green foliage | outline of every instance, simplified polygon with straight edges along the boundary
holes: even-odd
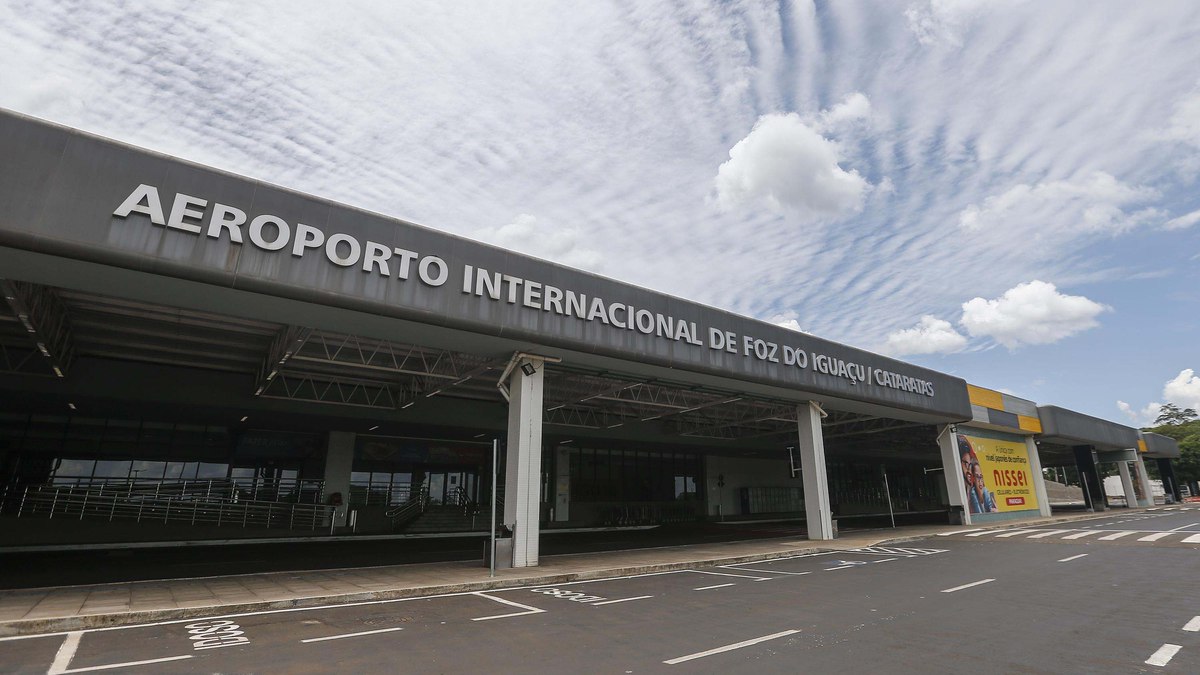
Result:
[[[1159,414],[1154,423],[1156,426],[1169,425],[1181,425],[1197,419],[1197,411],[1192,408],[1187,408],[1181,409],[1177,405],[1170,403],[1166,403],[1161,408]]]
[[[1195,419],[1196,415],[1194,410],[1187,409],[1180,412],[1191,412],[1191,419],[1180,423],[1166,424],[1147,429],[1145,430],[1173,438],[1179,443],[1181,454],[1180,458],[1172,462],[1178,480],[1182,482],[1200,481],[1200,420]]]

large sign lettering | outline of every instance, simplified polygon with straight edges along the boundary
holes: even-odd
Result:
[[[721,351],[784,368],[795,368],[843,379],[851,385],[894,389],[934,398],[933,382],[804,348],[731,331],[721,326],[706,326],[640,307],[619,298],[606,298],[480,266],[466,260],[453,265],[435,252],[418,251],[359,238],[266,214],[251,214],[240,208],[181,193],[171,196],[168,211],[157,187],[141,183],[114,210],[113,216],[124,219],[136,214],[148,217],[153,224],[199,237],[218,239],[294,257],[321,256],[333,265],[436,289],[453,288],[482,302],[507,303],[531,312],[543,312],[603,325],[617,331],[629,331],[702,349]]]

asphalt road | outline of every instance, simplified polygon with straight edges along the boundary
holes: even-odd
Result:
[[[581,672],[585,673],[762,672],[1065,673],[1200,673],[1200,589],[1196,582],[1200,545],[1125,537],[1116,540],[1006,537],[996,534],[972,538],[959,534],[896,546],[634,577],[323,608],[286,610],[0,640],[0,662],[5,672],[62,673],[107,670],[136,673],[371,673],[375,672],[466,673]],[[1158,532],[1200,521],[1200,509],[1120,525],[1155,523]],[[1100,532],[1119,526],[1109,513],[1107,518],[1071,526]]]

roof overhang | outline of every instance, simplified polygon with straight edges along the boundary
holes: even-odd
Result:
[[[1038,413],[1044,431],[1037,437],[1039,442],[1065,446],[1090,446],[1099,451],[1115,451],[1137,447],[1138,431],[1130,427],[1055,406],[1038,406]]]

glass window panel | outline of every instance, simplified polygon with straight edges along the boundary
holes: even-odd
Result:
[[[365,472],[355,471],[351,473],[351,481],[355,483],[365,483],[370,480],[371,475],[370,472]]]
[[[95,460],[89,460],[65,458],[58,461],[58,465],[54,472],[56,479],[60,477],[91,477],[95,464]]]
[[[165,469],[164,478],[168,480],[176,480],[181,479],[186,464],[182,462],[167,462]]]
[[[130,476],[131,461],[127,460],[100,460],[96,462],[95,471],[93,475],[98,478],[126,478]]]
[[[185,462],[180,477],[185,480],[197,479],[198,467],[198,462]]]
[[[162,479],[167,464],[162,461],[136,460],[132,462],[131,472],[131,476],[141,479]]]
[[[222,463],[199,463],[197,474],[197,478],[204,479],[210,479],[225,478],[229,472],[229,465]]]

